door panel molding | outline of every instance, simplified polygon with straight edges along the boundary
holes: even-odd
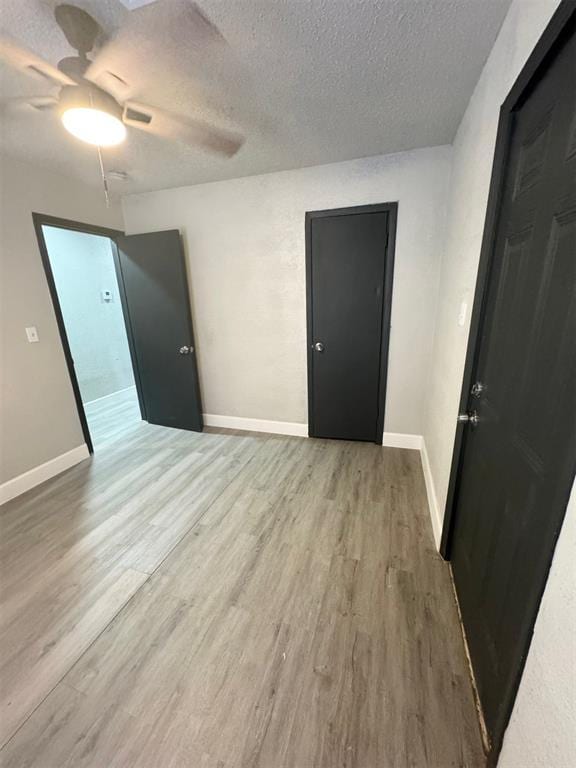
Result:
[[[305,212],[306,287],[307,343],[308,424],[309,435],[314,435],[313,372],[314,361],[312,347],[314,341],[313,334],[312,237],[312,224],[315,219],[373,213],[386,213],[388,218],[388,232],[384,278],[382,314],[380,361],[379,366],[378,411],[376,430],[377,442],[381,444],[383,439],[387,381],[391,312],[395,251],[398,208],[398,202],[373,204],[333,209],[327,209]]]

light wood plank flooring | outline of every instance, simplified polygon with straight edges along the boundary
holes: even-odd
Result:
[[[129,419],[122,428],[101,409],[111,431],[102,426],[93,458],[4,506],[1,517],[0,714],[2,768],[377,768],[483,766],[482,748],[447,567],[434,550],[418,453],[366,444],[210,431],[202,434],[166,429]]]
[[[139,427],[141,420],[141,416],[135,387],[130,387],[101,399],[84,404],[84,408],[86,415],[93,444],[95,451],[104,448],[117,440],[129,438],[130,433]]]

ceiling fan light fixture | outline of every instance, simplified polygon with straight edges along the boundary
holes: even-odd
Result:
[[[122,120],[122,110],[115,100],[106,93],[97,88],[70,87],[64,89],[60,100],[61,108],[60,116],[63,124],[67,131],[77,138],[89,144],[106,147],[118,145],[126,139],[126,128]]]
[[[82,107],[73,107],[64,111],[61,117],[62,122],[67,131],[82,141],[95,145],[106,147],[120,144],[126,137],[126,128],[119,118],[105,111],[98,109]]]

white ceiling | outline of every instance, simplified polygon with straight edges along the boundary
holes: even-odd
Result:
[[[180,114],[216,121],[223,126],[239,128],[248,138],[239,153],[230,160],[131,130],[124,146],[103,152],[106,168],[128,171],[129,181],[111,183],[117,193],[153,190],[450,143],[511,0],[198,0],[203,12],[219,27],[236,58],[231,72],[189,46],[162,40],[162,54],[138,63],[139,73],[151,84],[141,96],[148,102]],[[67,135],[54,114],[28,109],[3,111],[0,148],[5,152],[97,184],[99,175],[96,151]],[[2,27],[18,40],[53,63],[72,52],[51,16],[55,0],[1,0]],[[51,93],[50,87],[0,65],[1,98]],[[76,0],[76,4],[90,11],[107,31],[118,26],[129,11],[117,0]]]

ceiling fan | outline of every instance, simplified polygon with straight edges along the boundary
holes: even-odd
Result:
[[[244,140],[241,135],[203,122],[177,116],[158,108],[125,98],[131,88],[121,71],[114,71],[112,67],[127,61],[136,44],[141,44],[145,35],[162,42],[162,30],[167,35],[173,34],[176,27],[182,39],[202,39],[204,43],[225,45],[223,36],[195,4],[186,0],[173,0],[169,4],[161,2],[131,12],[112,39],[107,40],[99,23],[83,9],[71,4],[57,4],[54,13],[55,21],[77,55],[65,57],[55,66],[20,45],[8,36],[0,35],[0,58],[13,67],[30,75],[43,78],[60,89],[57,96],[43,96],[24,100],[38,110],[56,110],[66,130],[81,140],[99,147],[113,146],[125,140],[128,128],[136,128],[161,137],[176,140],[230,157],[238,151]],[[166,25],[171,19],[172,27]]]

